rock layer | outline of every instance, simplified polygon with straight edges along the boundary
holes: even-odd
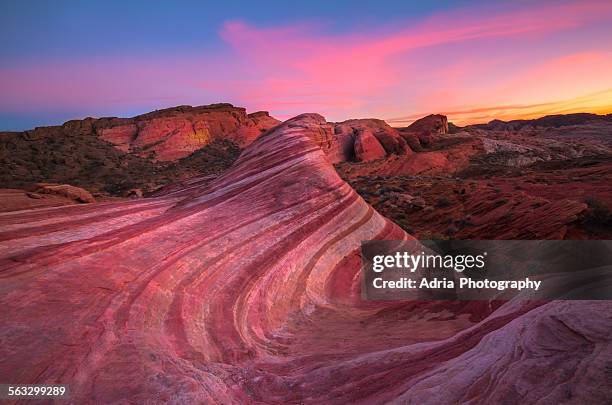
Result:
[[[266,112],[261,111],[247,115],[246,109],[232,106],[231,104],[217,104],[206,106],[197,107],[183,106],[157,111],[128,119],[100,119],[94,123],[95,130],[98,135],[124,151],[153,157],[159,160],[175,160],[186,156],[215,140],[229,140],[240,146],[246,146],[262,133],[279,123]]]
[[[195,179],[151,199],[64,207],[0,214],[0,321],[0,381],[14,383],[71,383],[72,403],[381,403],[391,401],[414,403],[501,402],[511,400],[587,403],[602,402],[611,390],[609,377],[612,302],[492,304],[365,302],[360,299],[359,241],[371,239],[406,239],[411,237],[366,204],[335,172],[323,150],[327,125],[322,117],[310,113],[292,119],[256,139],[227,173],[213,181]]]
[[[230,141],[241,147],[248,145],[263,132],[280,123],[264,111],[247,114],[246,109],[225,103],[195,107],[181,106],[156,111],[130,118],[107,117],[98,119],[90,118],[69,121],[60,126],[41,127],[20,133],[4,133],[0,132],[0,136],[19,136],[33,141],[47,137],[58,137],[65,134],[76,137],[96,136],[112,144],[121,151],[162,161],[175,161],[188,155],[215,141]],[[57,156],[64,159],[68,156]],[[53,143],[49,142],[51,148]]]
[[[244,109],[229,107],[206,107],[169,109],[131,119],[106,118],[71,121],[61,126],[44,127],[22,132],[0,133],[0,187],[16,189],[29,189],[39,182],[75,185],[98,195],[127,196],[132,189],[140,189],[145,193],[192,176],[218,174],[228,168],[237,159],[241,149],[237,143],[247,143],[266,129],[278,122],[263,112],[246,115]],[[193,125],[208,131],[206,137],[199,137],[190,132]],[[149,157],[175,158],[192,150],[190,154],[177,160],[166,161],[156,160]],[[177,132],[173,129],[180,125],[185,129]],[[146,129],[138,133],[138,125]],[[165,122],[163,128],[155,123]]]

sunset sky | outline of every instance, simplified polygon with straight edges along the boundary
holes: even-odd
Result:
[[[328,1],[284,2],[188,1],[164,2],[109,1],[96,3],[78,1],[0,1],[0,130],[19,130],[89,116],[131,116],[164,107],[229,102],[252,111],[267,110],[282,120],[303,112],[319,112],[331,121],[369,117],[381,118],[398,127],[428,113],[444,113],[456,124],[485,122],[494,118],[511,119],[581,111],[601,113],[612,113],[612,1],[516,1],[512,2],[424,1]]]

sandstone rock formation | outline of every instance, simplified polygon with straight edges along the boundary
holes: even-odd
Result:
[[[162,161],[173,161],[186,156],[216,140],[230,141],[242,147],[246,146],[262,133],[280,123],[264,111],[247,114],[245,108],[235,107],[230,104],[223,103],[196,107],[182,106],[160,110],[130,118],[119,118],[111,117],[95,119],[89,118],[69,121],[60,126],[41,127],[21,133],[28,139],[35,140],[42,137],[66,134],[76,137],[94,135],[115,145],[119,150],[141,156],[149,156]],[[0,133],[1,137],[16,133]]]
[[[341,161],[336,165],[344,178],[363,176],[441,175],[447,177],[466,176],[466,171],[484,176],[511,169],[528,167],[541,163],[565,161],[571,167],[573,160],[593,158],[599,159],[612,156],[612,121],[605,120],[600,115],[598,119],[581,124],[566,125],[558,127],[525,127],[518,130],[505,129],[501,130],[483,129],[479,125],[455,129],[452,133],[442,134],[446,120],[444,116],[429,116],[414,123],[412,127],[398,128],[399,133],[416,153],[410,155],[392,154],[383,159],[368,162],[346,163],[352,161]],[[574,122],[576,118],[571,115],[566,119],[555,115],[555,122]],[[419,128],[424,132],[415,132],[413,128]]]
[[[612,302],[524,302],[465,304],[458,303],[370,302],[360,300],[360,241],[371,239],[406,239],[411,237],[366,204],[336,173],[322,149],[324,118],[311,113],[288,121],[257,138],[223,176],[214,180],[194,179],[177,188],[168,188],[155,198],[73,206],[0,214],[0,342],[0,381],[14,383],[70,383],[73,403],[381,403],[390,402],[427,404],[533,402],[605,403],[612,389],[608,371],[612,345]]]
[[[41,183],[30,187],[29,190],[15,189],[4,189],[0,188],[0,212],[17,211],[38,208],[43,208],[75,204],[96,202],[95,198],[87,190],[77,187],[64,184],[51,184]]]
[[[429,145],[422,149],[419,142],[417,148],[418,152],[407,155],[389,155],[384,159],[373,161],[352,163],[342,162],[336,165],[343,177],[350,178],[361,176],[390,176],[413,175],[439,175],[452,176],[469,166],[472,158],[483,153],[483,141],[477,138],[460,134],[443,138],[453,143],[447,146],[436,143]]]
[[[446,116],[438,114],[432,114],[417,120],[407,127],[410,130],[420,132],[428,132],[434,134],[444,134],[448,133],[448,121]]]
[[[63,184],[59,184],[39,183],[35,191],[36,193],[45,194],[51,194],[61,196],[77,202],[84,203],[91,203],[95,202],[95,198],[85,189],[69,185]]]
[[[371,131],[362,129],[357,132],[354,147],[355,159],[358,161],[365,162],[382,158],[386,156],[385,150],[377,139],[372,133]]]
[[[183,107],[165,110],[130,119],[110,118],[75,120],[60,126],[37,128],[29,131],[0,133],[0,187],[22,189],[41,182],[69,184],[85,188],[92,192],[115,196],[126,196],[131,189],[139,188],[146,193],[169,183],[179,181],[190,176],[217,174],[228,168],[237,158],[241,150],[238,144],[248,143],[266,129],[278,122],[263,112],[246,115],[244,109],[223,106]],[[155,158],[174,159],[164,161],[149,158]],[[194,126],[202,131],[193,131]]]
[[[432,114],[417,120],[407,127],[399,129],[401,134],[411,146],[417,142],[421,145],[429,145],[433,143],[438,135],[448,134],[449,130],[448,121],[446,116],[437,114]]]
[[[74,200],[59,195],[41,194],[35,192],[18,189],[0,189],[0,212],[4,212],[25,210],[37,208],[43,208],[67,205],[75,204]]]
[[[369,203],[414,235],[422,239],[609,239],[612,235],[612,224],[607,218],[612,206],[612,123],[599,120],[578,125],[512,130],[487,130],[471,126],[454,133],[441,136],[418,152],[407,157],[397,156],[366,163],[341,163],[336,165],[341,176],[349,181]],[[425,202],[418,205],[393,197],[397,194],[406,193]]]
[[[386,156],[410,154],[412,151],[406,142],[395,128],[390,127],[387,123],[382,120],[374,119],[354,119],[334,124],[334,133],[332,145],[326,152],[330,159],[333,163],[354,161],[361,162],[380,159]]]
[[[94,129],[99,136],[115,145],[121,150],[142,155],[152,155],[155,159],[164,160],[174,160],[184,157],[210,143],[214,140],[224,139],[229,140],[241,146],[246,146],[262,133],[279,123],[266,112],[261,111],[247,115],[245,108],[234,107],[230,104],[216,104],[207,106],[196,107],[184,106],[161,110],[128,119],[106,118],[98,120],[94,124]]]

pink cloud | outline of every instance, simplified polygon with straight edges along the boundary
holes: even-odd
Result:
[[[465,9],[441,13],[418,23],[395,30],[368,27],[348,33],[332,34],[326,25],[304,24],[259,28],[240,21],[227,21],[219,32],[227,48],[212,54],[159,55],[151,57],[102,57],[91,60],[42,61],[36,65],[0,69],[0,107],[7,111],[30,109],[67,109],[82,105],[94,111],[105,111],[146,104],[160,107],[176,104],[228,101],[252,110],[266,109],[283,119],[307,111],[320,112],[333,121],[361,116],[402,117],[416,112],[473,111],[466,119],[483,116],[475,114],[491,106],[533,106],[574,98],[612,86],[609,78],[611,45],[608,37],[589,31],[593,26],[611,34],[612,3],[608,1],[575,1],[534,3],[481,9]],[[527,112],[525,108],[513,108],[514,113]]]
[[[612,88],[567,99],[531,104],[492,105],[485,107],[477,107],[452,110],[441,110],[436,112],[447,115],[452,122],[459,125],[474,123],[484,123],[494,119],[508,120],[536,118],[546,115],[588,111],[594,113],[605,114],[611,112],[610,103],[612,99]],[[418,119],[430,113],[430,111],[422,111],[410,115],[390,118],[386,120],[391,126],[406,126]]]
[[[490,59],[500,52],[491,41],[512,39],[528,47],[530,40],[583,26],[604,19],[612,13],[612,3],[606,2],[575,2],[552,3],[520,10],[503,11],[494,10],[488,15],[475,14],[470,10],[435,16],[415,26],[392,33],[374,35],[364,32],[335,35],[324,34],[320,26],[315,29],[307,26],[258,29],[240,21],[232,21],[225,24],[221,35],[231,46],[237,59],[255,78],[248,83],[232,86],[231,79],[226,85],[239,99],[273,110],[284,101],[292,101],[294,108],[284,108],[291,113],[314,110],[329,114],[333,118],[374,111],[385,114],[383,106],[390,101],[405,104],[400,98],[413,99],[415,93],[425,93],[425,104],[432,108],[447,108],[442,98],[464,93],[471,89],[451,84],[474,71],[483,71],[482,65],[490,65]],[[445,49],[451,47],[474,47],[480,44],[482,48],[477,53],[471,52],[472,60],[455,63],[444,59]],[[423,49],[437,49],[439,58],[425,63],[411,61],[409,57]],[[419,83],[424,77],[433,83],[419,91]],[[437,89],[435,83],[450,85],[448,90]],[[505,80],[500,78],[493,88],[499,87]],[[530,54],[536,54],[539,50],[532,45]],[[412,69],[412,65],[419,65],[417,70]],[[413,77],[405,75],[409,70]],[[484,99],[483,104],[492,100]]]

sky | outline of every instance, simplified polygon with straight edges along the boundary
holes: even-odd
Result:
[[[555,113],[585,112],[612,113],[612,1],[570,0],[542,1],[355,1],[166,1],[92,1],[0,0],[0,130],[21,130],[91,116],[130,116],[177,105],[200,105],[226,101],[249,111],[266,110],[281,120],[306,112],[318,112],[332,122],[353,118],[382,118],[394,126],[403,126],[424,115],[441,112],[456,124],[480,123],[495,119],[532,118]]]

